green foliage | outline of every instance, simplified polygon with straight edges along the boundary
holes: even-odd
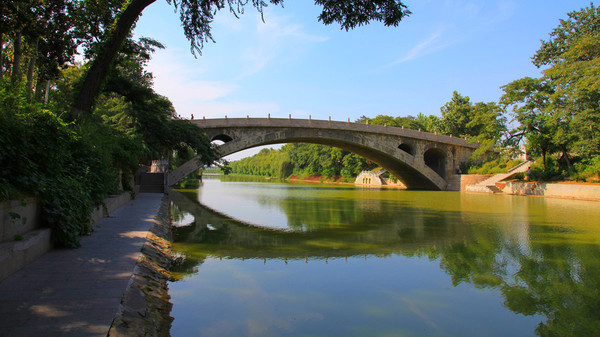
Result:
[[[521,160],[514,160],[496,156],[496,158],[492,160],[487,161],[480,165],[471,164],[467,172],[470,174],[492,174],[505,173],[511,168],[516,166],[522,162]]]
[[[172,150],[180,156],[190,159],[199,153],[203,163],[210,164],[216,159],[216,155],[210,145],[209,141],[198,127],[185,120],[174,118],[176,112],[171,102],[167,98],[156,93],[152,88],[152,75],[144,70],[144,66],[150,59],[151,53],[157,48],[165,48],[158,42],[147,38],[143,38],[137,41],[127,39],[121,52],[115,60],[115,65],[109,74],[104,89],[104,93],[99,99],[93,114],[100,116],[108,123],[125,132],[134,133],[140,137],[147,158],[168,158]]]
[[[317,19],[327,25],[334,23],[338,23],[342,29],[349,30],[367,24],[372,21],[382,22],[385,26],[397,26],[402,19],[411,14],[403,2],[396,0],[354,1],[355,0],[335,1],[318,0],[314,3],[324,8]],[[214,15],[220,10],[226,8],[237,17],[244,14],[247,1],[237,0],[231,0],[227,2],[211,0],[207,1],[189,0],[167,0],[168,4],[173,4],[179,12],[186,38],[190,41],[192,52],[200,52],[205,42],[214,41],[211,32],[211,25],[214,19]],[[252,4],[262,16],[264,8],[270,3],[276,5],[283,4],[284,0],[270,0],[268,1],[253,1]]]
[[[538,181],[558,181],[563,180],[568,176],[568,172],[564,165],[561,165],[559,160],[558,160],[553,156],[549,156],[543,164],[541,160],[535,161],[531,167],[531,180]]]
[[[175,112],[170,101],[152,90],[152,74],[144,70],[152,52],[157,48],[164,48],[159,42],[146,38],[137,40],[125,39],[109,68],[108,75],[102,86],[103,91],[92,113],[69,123],[63,118],[68,118],[89,66],[76,64],[61,71],[71,60],[77,46],[82,43],[88,58],[101,50],[101,43],[115,24],[115,17],[129,2],[120,0],[100,1],[40,1],[26,2],[20,1],[0,4],[0,11],[5,15],[0,18],[1,33],[11,47],[12,60],[2,59],[2,67],[12,63],[10,78],[4,68],[0,71],[0,120],[0,201],[27,195],[40,196],[46,224],[52,228],[53,241],[61,246],[74,247],[78,245],[78,237],[92,230],[89,219],[93,206],[100,205],[108,194],[124,190],[133,190],[132,179],[141,161],[168,157],[175,150],[179,161],[201,154],[203,163],[212,163],[216,157],[213,150],[200,129],[188,122],[174,118]],[[30,69],[26,75],[19,69]]]
[[[232,173],[272,177],[286,178],[288,176],[281,176],[282,173],[291,173],[289,169],[289,158],[286,152],[272,149],[265,148],[255,155],[254,156],[245,158],[241,160],[229,163]]]
[[[467,138],[473,141],[481,143],[484,150],[488,150],[497,147],[500,143],[502,137],[507,130],[506,123],[506,118],[503,116],[504,108],[493,102],[486,103],[482,102],[472,103],[469,97],[464,97],[454,90],[452,99],[441,108],[442,118],[439,124],[439,132],[446,135],[453,135],[463,138]]]
[[[312,176],[318,175],[327,178],[337,178],[341,177],[350,178],[354,178],[363,170],[365,170],[373,165],[368,163],[365,159],[359,156],[338,148],[314,144],[289,143],[283,146],[280,150],[268,149],[263,149],[253,157],[249,157],[230,163],[231,168],[233,173],[284,178],[294,175],[301,177]]]
[[[454,91],[451,101],[448,102],[443,106],[440,109],[442,116],[441,133],[461,137],[472,135],[472,131],[466,126],[471,121],[472,117],[471,108],[472,104],[469,97],[465,97]]]
[[[106,189],[107,180],[104,173],[97,170],[99,162],[94,150],[66,124],[51,112],[36,109],[26,114],[17,114],[1,110],[0,125],[4,131],[0,137],[0,160],[2,167],[0,174],[3,190],[2,199],[10,198],[12,189],[27,191],[41,198],[45,221],[53,230],[53,241],[60,245],[69,247],[78,246],[78,236],[91,231],[89,218],[94,201],[102,200]]]
[[[600,155],[592,158],[586,158],[574,164],[574,172],[571,176],[575,179],[581,181],[600,182]]]
[[[356,122],[357,123],[365,124],[366,123],[376,125],[383,125],[410,129],[415,130],[420,130],[426,132],[434,132],[438,130],[440,121],[439,117],[431,115],[427,116],[421,113],[420,113],[415,117],[410,115],[405,117],[402,116],[394,117],[386,115],[378,115],[374,118],[370,118],[362,115]]]
[[[525,77],[503,86],[504,94],[500,99],[500,103],[505,106],[511,106],[515,118],[520,124],[513,133],[518,135],[519,138],[526,137],[528,152],[534,155],[541,155],[544,163],[547,155],[558,149],[558,145],[554,142],[554,138],[558,131],[559,125],[553,115],[554,110],[550,100],[554,91],[548,83],[540,79],[536,79]]]
[[[561,20],[559,26],[552,31],[547,41],[542,41],[542,45],[533,57],[533,63],[539,67],[546,67],[541,78],[535,79],[526,77],[512,82],[503,87],[505,93],[501,99],[501,104],[512,107],[513,114],[520,125],[513,131],[513,137],[518,140],[524,136],[527,140],[528,153],[541,156],[544,163],[547,156],[557,153],[561,153],[560,169],[544,164],[547,172],[542,175],[546,178],[565,176],[583,177],[580,172],[585,169],[580,165],[573,167],[573,157],[584,156],[586,164],[600,154],[600,139],[598,131],[600,126],[600,10],[591,3],[589,7],[566,14],[569,19]]]

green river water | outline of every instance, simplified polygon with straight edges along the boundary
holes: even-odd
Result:
[[[600,336],[600,206],[599,202],[450,192],[429,192],[358,188],[344,185],[298,184],[246,180],[227,177],[205,178],[199,189],[173,191],[174,251],[182,257],[173,270],[177,279],[169,284],[173,318],[171,336],[559,336]]]

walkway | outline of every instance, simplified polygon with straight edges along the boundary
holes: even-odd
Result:
[[[162,194],[140,193],[136,198],[114,212],[110,216],[94,223],[94,234],[81,238],[82,247],[77,249],[57,249],[50,251],[34,262],[9,277],[0,283],[0,336],[61,336],[106,336],[138,259],[148,231],[153,224],[153,220],[159,209]]]

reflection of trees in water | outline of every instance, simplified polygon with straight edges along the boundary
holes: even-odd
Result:
[[[523,249],[522,243],[517,239],[507,240],[497,237],[498,231],[485,231],[475,228],[473,233],[476,243],[454,244],[444,247],[440,251],[441,266],[450,275],[454,286],[464,282],[472,284],[479,288],[495,288],[500,290],[505,299],[505,306],[514,312],[526,315],[543,315],[548,319],[537,327],[536,334],[543,336],[600,336],[600,264],[598,260],[600,250],[597,244],[575,243],[566,234],[562,240],[557,238],[552,228],[536,227],[537,233],[531,233],[534,240],[527,249]]]
[[[250,226],[198,205],[193,197],[183,199],[185,205],[180,207],[196,217],[195,225],[175,229],[175,235],[190,242],[178,244],[187,258],[181,271],[196,272],[198,266],[208,255],[244,259],[304,259],[363,255],[383,255],[426,256],[440,260],[441,268],[450,275],[454,287],[464,282],[479,288],[498,289],[504,296],[505,306],[514,312],[525,315],[543,315],[547,319],[537,327],[536,333],[543,336],[600,336],[600,249],[594,237],[584,238],[585,234],[562,232],[551,226],[520,226],[509,232],[502,224],[492,226],[470,225],[462,220],[478,215],[451,211],[431,211],[398,206],[394,212],[378,212],[377,209],[390,209],[385,201],[380,201],[380,207],[361,207],[360,202],[352,200],[308,201],[302,206],[295,205],[295,200],[287,199],[281,206],[288,215],[290,226],[300,228],[308,223],[335,223],[335,226],[315,226],[307,231],[280,231]],[[524,233],[513,233],[517,229]]]

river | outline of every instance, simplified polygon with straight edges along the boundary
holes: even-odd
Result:
[[[228,177],[206,178],[199,189],[173,192],[174,241],[173,250],[182,257],[173,268],[174,279],[169,285],[173,319],[171,336],[471,336],[600,335],[600,209],[598,202],[450,192],[429,192],[366,188],[338,185],[289,183]]]

